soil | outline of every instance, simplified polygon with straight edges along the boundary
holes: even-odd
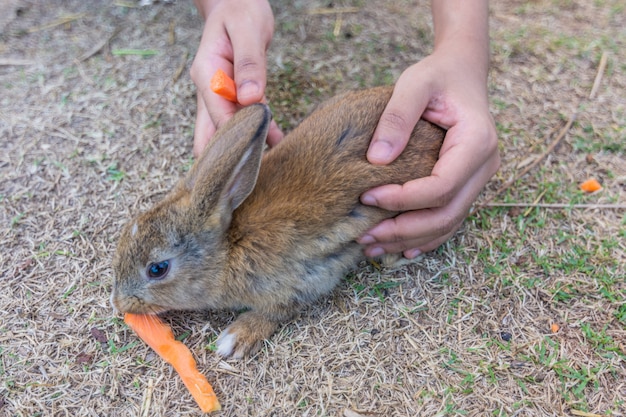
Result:
[[[333,292],[286,325],[254,357],[238,361],[220,359],[212,350],[216,336],[236,315],[230,312],[167,313],[164,317],[194,354],[222,402],[221,416],[626,416],[626,283],[625,272],[626,200],[626,5],[620,0],[505,0],[491,3],[492,62],[489,89],[500,140],[503,165],[479,199],[476,210],[450,242],[416,262],[395,270],[368,263],[360,266]],[[191,165],[196,92],[188,73],[203,27],[192,1],[163,2],[52,0],[0,0],[0,283],[0,416],[192,416],[201,414],[177,375],[129,330],[108,304],[112,281],[111,259],[122,225],[134,214],[157,202]],[[272,1],[277,29],[268,57],[268,98],[277,121],[287,132],[319,102],[344,90],[393,83],[403,70],[432,51],[432,27],[429,2],[387,1]],[[585,195],[577,186],[591,176],[602,182],[603,190]],[[515,176],[537,161],[520,180]]]

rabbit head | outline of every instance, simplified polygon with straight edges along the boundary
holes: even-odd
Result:
[[[160,203],[131,220],[122,231],[113,262],[115,278],[111,299],[113,305],[119,312],[144,313],[158,313],[172,309],[203,309],[220,307],[223,301],[224,284],[221,279],[228,255],[227,243],[223,236],[230,224],[233,212],[253,190],[257,176],[271,117],[270,109],[262,103],[243,108],[220,129],[186,176]]]

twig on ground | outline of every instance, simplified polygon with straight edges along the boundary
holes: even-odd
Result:
[[[30,60],[23,59],[7,58],[3,58],[1,59],[0,60],[0,66],[27,66],[35,64],[35,62]]]
[[[146,417],[150,415],[150,409],[152,394],[154,390],[154,381],[152,378],[148,380],[148,385],[144,393],[144,398],[142,404],[140,416],[142,417]]]
[[[90,58],[100,52],[102,48],[104,48],[121,30],[120,28],[116,28],[110,35],[99,43],[95,45],[92,49],[84,53],[74,61],[78,62],[82,62]]]
[[[187,50],[183,54],[180,65],[179,66],[175,72],[172,78],[172,83],[176,83],[176,82],[180,77],[186,67],[188,55],[189,55]]]
[[[570,410],[571,414],[572,414],[576,416],[589,417],[602,417],[602,415],[587,412],[574,409],[572,409]]]
[[[364,417],[366,416],[355,411],[348,409],[344,409],[343,414],[344,417]]]
[[[541,192],[539,196],[533,202],[533,204],[539,204],[539,203],[544,195],[546,194],[547,190],[546,188],[545,190]],[[528,209],[523,213],[523,217],[527,217],[530,212],[531,212],[533,207],[528,207]]]
[[[548,147],[534,162],[530,164],[512,179],[499,188],[496,192],[475,208],[474,212],[484,207],[496,197],[509,188],[518,180],[540,163],[545,157],[551,153],[565,136],[573,124],[578,114],[575,111],[570,117],[567,123],[557,136]]]
[[[333,32],[334,37],[338,37],[339,36],[341,32],[341,28],[343,21],[343,15],[342,13],[338,13],[337,15],[335,24]]]
[[[597,93],[601,83],[602,79],[608,60],[608,54],[604,51],[601,57],[596,76],[592,89],[589,96],[589,99],[593,99]]]
[[[168,43],[170,46],[175,44],[176,40],[175,24],[175,20],[171,20],[168,29]]]
[[[358,7],[339,7],[337,8],[319,8],[313,9],[308,12],[309,15],[324,15],[340,13],[354,13],[359,11],[361,9]]]
[[[338,8],[318,8],[308,11],[308,15],[327,15],[336,14],[336,18],[333,30],[333,35],[337,38],[340,34],[343,21],[343,13],[354,13],[359,11],[361,9],[358,7],[340,7]]]
[[[112,4],[119,7],[130,8],[137,8],[141,7],[140,5],[133,2],[117,1]]]
[[[63,25],[79,19],[85,16],[84,12],[79,14],[74,14],[65,16],[57,19],[47,24],[40,26],[30,28],[26,31],[29,33],[32,33],[56,27],[57,26]]]
[[[619,210],[626,209],[626,204],[578,204],[556,203],[492,203],[488,202],[482,204],[481,207],[517,207],[560,209],[564,208],[577,209],[610,209]]]

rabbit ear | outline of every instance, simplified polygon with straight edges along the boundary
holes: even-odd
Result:
[[[262,104],[254,104],[240,110],[222,127],[218,130],[205,150],[188,175],[185,181],[186,188],[191,189],[191,205],[198,210],[200,216],[211,216],[217,213],[223,221],[230,222],[231,213],[247,198],[255,186],[259,170],[265,142],[271,119],[271,113],[268,107]]]

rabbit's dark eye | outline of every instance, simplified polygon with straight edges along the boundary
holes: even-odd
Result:
[[[152,263],[148,266],[147,273],[150,278],[155,279],[162,279],[168,274],[170,262],[167,260],[156,263]]]

